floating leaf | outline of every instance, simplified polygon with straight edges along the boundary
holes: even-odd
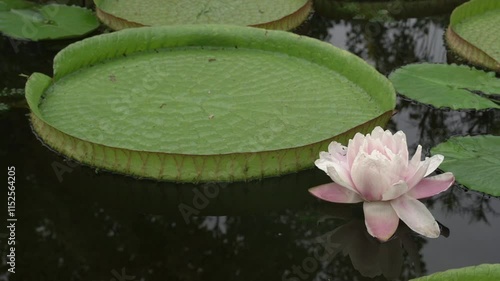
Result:
[[[90,38],[70,45],[56,56],[54,62],[54,79],[36,72],[29,78],[26,88],[26,96],[31,109],[34,129],[50,147],[84,163],[118,172],[153,178],[184,181],[240,180],[278,175],[312,167],[314,161],[333,139],[345,142],[358,131],[367,132],[377,124],[384,124],[390,117],[395,104],[395,93],[389,81],[361,59],[321,41],[284,32],[225,25],[191,25],[167,27],[136,28]]]
[[[457,269],[453,269],[442,272],[435,273],[431,275],[410,280],[413,281],[496,281],[500,280],[500,264],[482,264],[482,265],[466,267]]]
[[[500,1],[496,0],[472,0],[455,9],[452,14],[450,20],[450,25],[446,33],[446,40],[448,45],[451,50],[471,63],[480,66],[500,72],[500,36],[498,36],[500,23]]]
[[[445,157],[444,162],[440,165],[440,169],[449,172],[453,172],[458,182],[470,189],[496,196],[500,196],[500,162],[500,136],[485,135],[483,136],[452,137],[447,141],[438,145],[431,150],[431,154],[441,154]]]
[[[397,91],[401,94],[407,97],[423,103],[430,104],[436,107],[448,107],[452,109],[477,109],[500,108],[500,106],[488,98],[488,95],[500,94],[500,79],[496,78],[493,73],[488,73],[465,66],[438,64],[424,64],[407,65],[390,74],[389,78],[393,83]],[[475,91],[482,92],[484,96],[478,95]]]
[[[139,0],[118,1],[100,0],[95,0],[97,15],[105,24],[116,30],[133,27],[187,24],[227,24],[251,26],[272,29],[290,30],[301,24],[308,16],[312,8],[312,0],[280,0],[224,1],[218,0],[210,1],[202,0],[180,1],[171,1],[167,3],[163,0],[151,0],[147,1]]]
[[[35,41],[49,39],[58,39],[82,36],[92,31],[98,27],[99,23],[97,19],[90,10],[75,6],[69,6],[54,4],[30,7],[10,5],[11,3],[0,0],[0,7],[17,7],[4,11],[0,10],[0,31],[8,36],[19,39],[27,39]]]

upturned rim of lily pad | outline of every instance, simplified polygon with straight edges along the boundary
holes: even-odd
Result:
[[[474,45],[456,31],[456,27],[465,20],[472,17],[476,17],[493,9],[500,10],[500,1],[478,0],[472,0],[461,5],[454,10],[453,11],[450,17],[450,24],[446,30],[445,37],[447,45],[450,50],[461,58],[476,66],[500,72],[500,61],[497,60],[485,51],[481,49],[481,46]]]
[[[312,10],[313,4],[313,0],[304,0],[304,4],[294,11],[292,11],[288,14],[281,17],[270,20],[269,19],[247,25],[248,26],[276,30],[291,30],[302,24],[309,16]],[[143,22],[139,19],[121,16],[102,8],[100,1],[95,1],[97,17],[105,24],[114,30],[120,30],[128,28],[133,28],[147,26],[151,26],[151,25]],[[208,22],[202,24],[228,24],[230,23],[216,21],[218,22]],[[186,21],[177,23],[179,24],[194,24],[195,22],[190,22],[189,19]],[[239,11],[242,13],[247,13],[252,11],[244,12],[246,11]],[[166,24],[164,25],[171,25],[176,23]],[[234,16],[239,17],[236,13]],[[244,25],[246,24],[236,24],[239,25]]]
[[[56,55],[54,62],[54,78],[35,72],[28,80],[26,87],[26,96],[31,112],[31,119],[34,131],[49,147],[79,162],[102,169],[139,177],[182,182],[233,181],[255,179],[291,173],[312,167],[318,153],[334,140],[345,142],[357,132],[367,132],[377,125],[384,125],[392,115],[395,104],[395,91],[390,82],[373,68],[356,56],[321,41],[281,31],[272,31],[255,28],[224,25],[186,25],[188,26],[149,27],[130,29],[85,39],[69,46]],[[238,50],[247,48],[251,50],[274,52],[281,57],[285,55],[307,61],[338,73],[365,91],[378,106],[377,113],[363,122],[354,124],[347,130],[307,144],[293,145],[276,149],[264,149],[259,151],[237,152],[230,151],[200,154],[136,149],[94,142],[74,135],[47,122],[40,109],[40,104],[47,90],[55,84],[60,85],[66,77],[74,77],[81,69],[88,70],[95,65],[115,59],[124,59],[145,52],[152,54],[161,50],[169,51],[169,47],[178,49],[185,44],[191,49],[195,46],[204,47],[221,47],[218,52],[238,46]],[[100,53],[94,52],[98,45]]]

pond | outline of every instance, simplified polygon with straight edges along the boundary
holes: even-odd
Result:
[[[31,131],[27,109],[20,100],[15,107],[0,112],[0,127],[2,131],[0,154],[2,166],[16,166],[16,274],[7,272],[7,231],[3,225],[0,234],[2,258],[0,280],[235,280],[405,280],[449,269],[500,261],[500,199],[471,191],[456,185],[446,192],[424,201],[443,228],[442,235],[436,239],[421,237],[402,225],[398,230],[396,238],[384,244],[377,242],[366,233],[360,205],[350,206],[319,201],[307,192],[307,188],[331,181],[321,170],[315,169],[280,177],[244,183],[177,184],[136,179],[97,170],[71,162],[44,146]],[[326,41],[360,56],[386,75],[402,65],[417,62],[447,62],[447,53],[443,43],[443,34],[449,15],[407,19],[382,23],[357,20],[331,20],[316,14],[295,32]],[[428,155],[430,148],[454,135],[500,134],[500,115],[498,110],[474,112],[440,110],[398,98],[397,111],[386,127],[392,131],[403,130],[407,135],[411,155],[420,143]],[[23,89],[26,78],[20,75],[35,72],[50,74],[54,55],[72,41],[29,43],[1,37],[0,89]],[[6,212],[2,210],[2,226],[6,221]],[[3,202],[7,201],[5,188],[1,195]]]

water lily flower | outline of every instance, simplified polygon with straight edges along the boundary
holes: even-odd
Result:
[[[437,238],[440,234],[440,228],[431,213],[419,199],[426,198],[447,190],[453,183],[455,179],[451,172],[428,177],[441,163],[445,157],[441,155],[435,155],[421,162],[421,154],[422,148],[419,144],[413,157],[409,159],[406,137],[401,130],[393,135],[389,130],[384,131],[381,127],[376,127],[371,134],[363,135],[358,133],[351,139],[346,147],[337,142],[332,142],[328,148],[328,152],[321,152],[319,159],[315,161],[315,165],[329,175],[334,182],[314,187],[308,190],[315,196],[326,201],[338,203],[354,203],[363,202],[363,209],[365,217],[365,224],[369,234],[381,241],[387,241],[395,233],[400,219],[413,231],[430,238]]]

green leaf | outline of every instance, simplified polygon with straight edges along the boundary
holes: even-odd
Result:
[[[500,280],[500,264],[482,264],[482,265],[466,267],[457,269],[453,269],[442,272],[435,273],[431,275],[410,280],[413,281],[495,281]]]
[[[27,39],[35,41],[49,39],[58,39],[81,36],[90,32],[97,28],[100,25],[97,19],[90,10],[79,7],[54,4],[49,5],[18,9],[18,8],[0,12],[0,31],[8,36],[20,39]]]
[[[500,95],[500,79],[496,78],[493,73],[488,73],[465,66],[438,64],[428,64],[424,63],[407,65],[390,74],[389,78],[399,93],[407,97],[422,103],[430,104],[436,107],[448,107],[452,109],[478,109],[500,108],[499,105],[487,98],[490,95]],[[472,91],[478,91],[484,94],[485,97],[478,95]]]
[[[459,183],[471,189],[495,196],[500,196],[500,187],[498,183],[500,182],[500,136],[485,135],[483,136],[452,137],[447,141],[438,145],[431,150],[431,154],[440,154],[444,156],[444,161],[439,168],[444,171],[452,172]]]
[[[395,93],[389,81],[361,59],[321,41],[284,32],[225,25],[192,25],[130,29],[86,39],[71,45],[56,55],[54,62],[54,80],[42,74],[33,74],[26,85],[26,95],[31,109],[35,130],[53,148],[84,163],[124,173],[156,178],[183,181],[239,180],[277,175],[312,167],[314,161],[333,139],[345,142],[358,131],[368,132],[377,124],[384,124],[390,117],[395,104]]]
[[[455,9],[452,14],[450,20],[450,25],[446,33],[446,40],[450,49],[473,64],[487,68],[500,72],[500,36],[498,36],[498,26],[500,26],[500,1],[496,0],[472,0]]]
[[[95,0],[97,15],[105,24],[116,30],[132,27],[189,24],[228,24],[260,27],[271,29],[290,30],[301,24],[308,16],[312,8],[312,0],[276,0],[272,1],[264,0],[241,1],[223,0],[205,1],[207,0],[173,1],[167,3],[163,0],[150,0],[146,2],[142,0],[114,1],[101,0]]]

